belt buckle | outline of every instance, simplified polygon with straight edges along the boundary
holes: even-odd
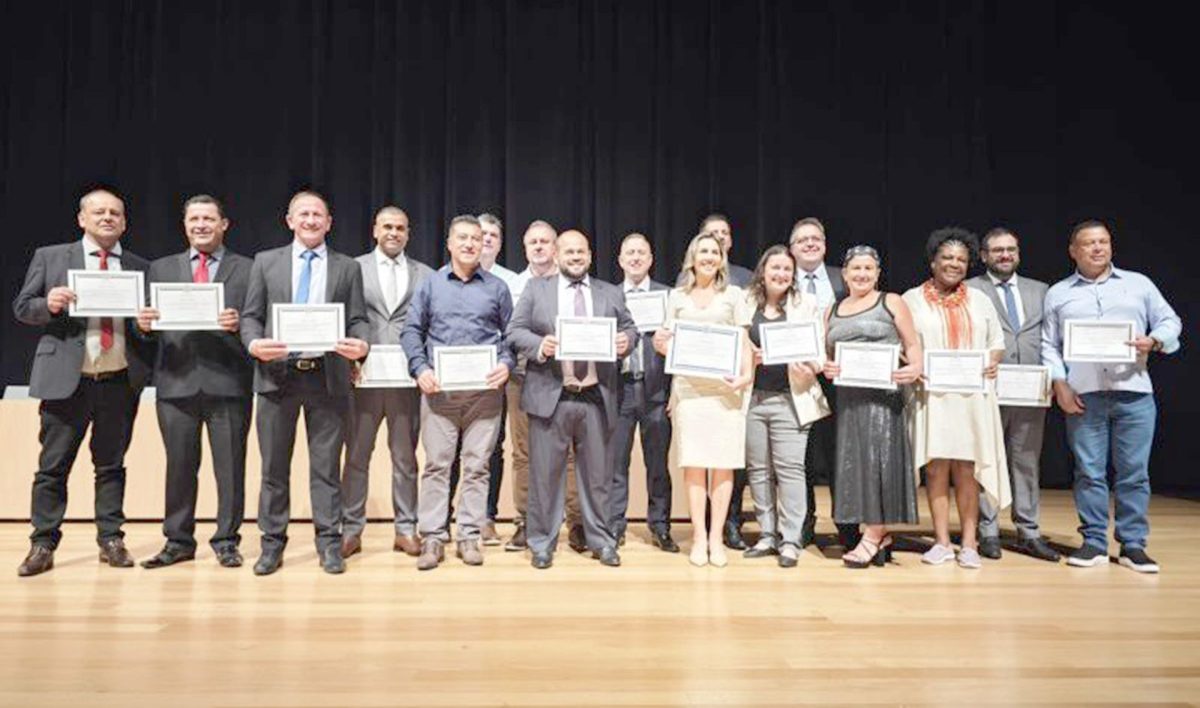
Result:
[[[297,359],[295,363],[295,368],[299,371],[307,372],[315,370],[317,366],[316,360],[312,359],[305,359]]]
[[[578,384],[564,384],[564,389],[570,393],[576,395],[580,393],[584,390],[582,386]]]

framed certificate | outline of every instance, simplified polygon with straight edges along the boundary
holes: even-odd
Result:
[[[616,317],[570,317],[558,316],[556,320],[555,335],[558,341],[557,351],[555,358],[561,361],[604,361],[611,362],[617,359],[615,340],[616,332]]]
[[[139,271],[69,269],[67,286],[76,294],[76,299],[69,304],[68,315],[74,317],[136,317],[144,302],[144,274]]]
[[[416,384],[409,371],[407,358],[401,345],[373,345],[360,371],[360,376],[357,384],[358,388],[414,388]]]
[[[659,290],[644,292],[630,292],[625,294],[626,304],[639,332],[654,331],[662,327],[666,314],[668,290]]]
[[[338,341],[344,337],[344,303],[311,304],[277,303],[272,305],[273,338],[286,344],[289,352],[313,352],[334,350]]]
[[[224,283],[150,283],[150,298],[151,306],[159,311],[160,316],[152,325],[153,330],[221,330],[218,320],[220,312],[224,309]]]
[[[443,391],[460,391],[488,389],[487,376],[497,365],[497,350],[495,345],[476,345],[472,346],[438,346],[433,349],[433,367],[439,385]]]
[[[1136,361],[1136,348],[1128,343],[1136,338],[1135,323],[1131,321],[1105,320],[1067,320],[1065,324],[1063,358],[1069,362],[1118,363],[1131,363]]]
[[[1043,366],[1014,365],[1000,364],[994,384],[994,388],[998,402],[1001,406],[1047,407],[1051,405],[1051,383],[1049,367]]]
[[[669,344],[665,366],[665,373],[702,378],[722,379],[740,375],[744,331],[741,327],[680,321],[675,321],[672,327],[673,334]]]
[[[835,362],[840,366],[840,374],[833,382],[836,386],[897,390],[897,386],[892,377],[898,366],[900,348],[898,344],[847,342],[837,342],[835,348]]]
[[[774,365],[805,361],[823,362],[825,358],[822,337],[823,324],[813,321],[797,322],[779,321],[759,324],[759,339],[761,343],[763,361],[763,365]]]
[[[969,393],[984,393],[987,389],[984,375],[989,353],[983,350],[967,350],[932,349],[924,351],[924,385],[927,391],[936,392]]]

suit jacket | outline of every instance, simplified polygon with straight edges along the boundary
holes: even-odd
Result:
[[[1003,363],[1027,365],[1038,365],[1042,364],[1041,351],[1041,331],[1043,320],[1043,302],[1049,287],[1046,283],[1023,276],[1018,277],[1017,288],[1020,295],[1023,312],[1023,322],[1019,331],[1015,332],[1007,315],[1007,309],[1003,296],[987,275],[983,274],[967,280],[968,286],[975,288],[989,297],[999,317],[1005,340],[1005,357]]]
[[[271,305],[292,302],[292,245],[290,241],[286,246],[261,252],[254,259],[242,317],[241,338],[247,349],[255,339],[269,338],[272,331]],[[369,341],[370,333],[364,300],[362,274],[359,265],[350,257],[337,252],[327,246],[326,303],[344,303],[347,336]],[[332,395],[350,395],[350,362],[336,352],[327,352],[323,358],[327,392]],[[271,393],[283,388],[287,374],[287,358],[269,362],[255,361],[254,390],[258,393]]]
[[[545,278],[531,279],[518,302],[509,325],[507,336],[515,352],[527,358],[527,368],[521,395],[521,408],[530,415],[549,419],[554,413],[563,389],[561,362],[554,358],[539,362],[542,338],[555,332],[555,321],[558,315],[558,275]],[[630,352],[638,339],[638,332],[626,305],[622,288],[590,277],[593,311],[595,317],[616,317],[617,331],[625,333],[630,342]],[[613,362],[596,362],[595,367],[603,402],[607,430],[605,436],[615,428],[619,413],[618,403],[621,390],[620,360]]]
[[[665,404],[668,400],[671,387],[671,376],[665,373],[665,357],[655,351],[648,336],[641,332],[643,353],[642,369],[644,377],[643,386],[646,402],[654,404]],[[670,291],[669,287],[651,279],[648,285],[649,291]],[[623,281],[614,284],[618,289],[622,289]],[[631,347],[630,356],[634,352]]]
[[[418,285],[434,272],[430,267],[412,258],[407,258],[408,284],[407,290],[394,312],[389,313],[379,277],[375,251],[356,257],[362,273],[363,289],[369,328],[369,337],[367,341],[372,344],[398,345],[400,341],[400,333],[404,326],[409,302]]]
[[[45,400],[62,400],[70,397],[78,386],[85,352],[88,319],[69,316],[67,308],[53,316],[48,309],[46,296],[53,287],[68,285],[67,273],[68,269],[86,269],[86,264],[80,238],[71,242],[38,248],[30,263],[24,283],[13,303],[14,314],[21,323],[42,327],[42,333],[37,346],[30,377],[30,396]],[[140,390],[145,384],[154,356],[154,343],[138,337],[135,318],[124,318],[125,334],[125,349],[130,387]],[[120,258],[121,270],[146,272],[149,264],[146,260],[123,248]]]
[[[252,360],[237,333],[220,331],[161,331],[150,335],[159,342],[154,372],[157,397],[164,399],[184,398],[202,394],[224,397],[247,397],[251,395],[253,374]],[[227,250],[217,269],[215,282],[224,284],[224,306],[243,312],[253,262],[246,257]],[[149,267],[149,282],[188,283],[193,281],[190,251],[155,260]]]
[[[848,294],[848,290],[845,283],[841,267],[831,266],[826,265],[825,269],[829,279],[834,295],[834,302],[837,302],[845,298]]]

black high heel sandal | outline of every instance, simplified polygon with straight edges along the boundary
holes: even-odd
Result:
[[[851,569],[864,569],[875,563],[882,552],[880,542],[873,541],[864,535],[860,540],[857,546],[849,553],[842,556],[844,566]],[[866,552],[867,560],[861,560],[862,554],[858,552],[861,550]]]
[[[890,533],[884,536],[881,540],[878,549],[871,562],[877,567],[885,567],[887,563],[892,562],[892,551],[893,539]]]

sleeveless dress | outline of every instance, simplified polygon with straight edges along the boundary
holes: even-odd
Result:
[[[834,515],[836,523],[891,524],[913,524],[918,522],[917,493],[903,392],[851,387],[838,387],[835,417],[837,430],[834,497]],[[847,316],[837,314],[842,301],[835,303],[828,325],[827,342],[831,354],[837,342],[853,342],[899,344],[900,340],[893,317],[885,303],[886,295],[880,294],[876,303],[865,311]]]

